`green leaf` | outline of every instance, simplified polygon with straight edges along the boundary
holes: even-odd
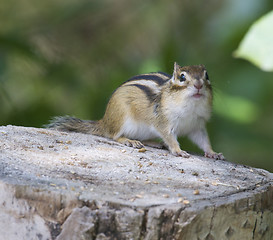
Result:
[[[273,11],[272,11],[262,17],[253,24],[241,42],[238,48],[234,53],[235,57],[246,59],[261,69],[265,71],[273,71],[273,15]]]

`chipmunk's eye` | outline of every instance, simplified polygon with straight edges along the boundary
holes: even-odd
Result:
[[[206,80],[209,80],[209,77],[207,72],[206,71],[205,76]]]
[[[180,82],[184,82],[186,80],[186,76],[182,73],[180,76]]]

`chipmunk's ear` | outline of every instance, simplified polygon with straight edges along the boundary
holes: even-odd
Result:
[[[171,80],[173,82],[175,82],[178,76],[179,69],[181,68],[175,61],[174,66],[173,74]]]
[[[179,69],[180,67],[177,63],[176,61],[174,64],[174,73],[176,73]]]

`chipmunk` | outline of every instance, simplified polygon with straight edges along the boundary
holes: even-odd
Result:
[[[55,117],[47,127],[63,131],[69,131],[87,133],[101,136],[113,139],[118,142],[136,148],[143,148],[144,146],[141,141],[150,139],[161,138],[172,154],[178,156],[187,158],[191,155],[180,148],[177,138],[179,136],[187,136],[204,151],[205,157],[216,159],[224,160],[223,153],[217,153],[212,150],[208,135],[205,126],[211,115],[213,97],[211,84],[205,66],[203,65],[184,66],[182,67],[175,63],[174,66],[173,76],[162,72],[137,75],[126,81],[114,91],[109,101],[103,118],[97,121],[83,120],[67,116],[61,117]]]

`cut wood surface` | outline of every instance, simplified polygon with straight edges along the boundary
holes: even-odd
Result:
[[[9,126],[2,126],[0,132],[0,239],[42,239],[118,239],[197,239],[201,240],[220,239],[262,239],[269,240],[273,239],[273,174],[264,170],[236,164],[226,161],[219,161],[193,155],[189,159],[173,156],[166,150],[146,147],[146,151],[127,147],[108,139],[91,135],[75,133],[66,133],[44,129]]]

